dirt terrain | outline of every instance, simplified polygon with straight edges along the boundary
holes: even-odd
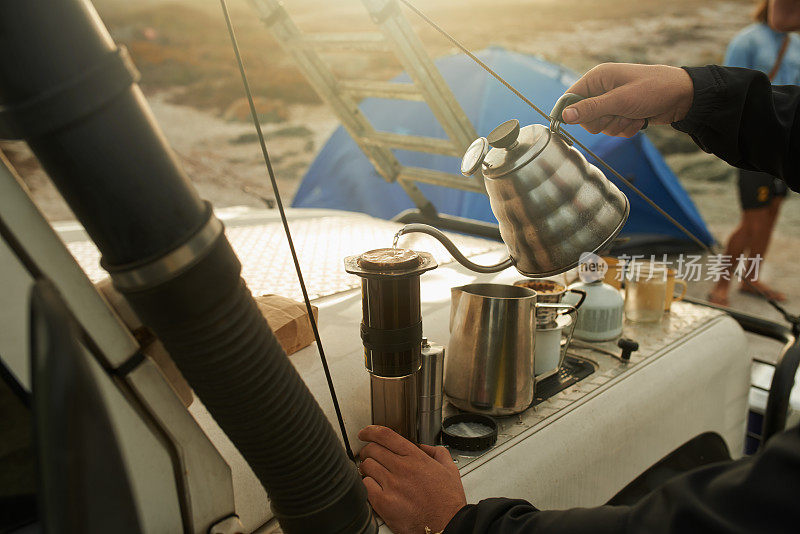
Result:
[[[128,47],[142,75],[141,85],[164,132],[201,194],[217,205],[271,206],[273,199],[247,108],[217,0],[146,1],[97,0],[96,7],[116,40]],[[473,50],[493,45],[542,56],[581,72],[604,60],[692,65],[720,62],[729,39],[748,23],[752,1],[640,0],[416,0],[416,4]],[[260,23],[248,0],[230,0],[231,10],[284,198],[288,203],[310,162],[337,124],[336,118],[320,101]],[[725,164],[697,150],[688,138],[664,126],[648,132],[678,175],[718,239],[723,242],[739,217],[733,171]],[[763,275],[790,295],[792,304],[800,305],[800,283],[796,281],[793,251],[800,247],[800,199],[795,194],[786,201]],[[359,0],[286,0],[285,5],[303,31],[365,31],[373,27]],[[47,216],[53,220],[71,218],[70,212],[22,143],[5,143],[0,146],[10,156]],[[336,74],[386,80],[402,69],[389,57],[350,57],[336,61]],[[411,13],[406,14],[433,57],[454,52],[453,47]],[[744,309],[770,313],[761,301],[734,294],[731,303]],[[707,290],[707,283],[693,287],[691,292],[702,296]]]

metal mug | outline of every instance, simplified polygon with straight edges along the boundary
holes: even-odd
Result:
[[[510,255],[495,265],[478,265],[467,260],[445,236],[435,228],[424,224],[410,224],[402,228],[398,234],[417,232],[425,233],[438,239],[461,265],[478,272],[497,272],[513,265],[521,273],[530,277],[545,277],[564,272],[578,265],[581,254],[606,248],[619,232],[627,219],[630,208],[627,197],[576,149],[560,132],[562,110],[584,97],[568,93],[558,100],[551,113],[549,126],[534,124],[520,128],[518,120],[512,119],[498,126],[485,138],[479,138],[469,147],[462,161],[461,172],[468,176],[481,169],[492,211],[498,221],[500,234]]]
[[[534,347],[536,331],[536,307],[575,308],[569,305],[555,304],[537,304],[536,291],[513,285],[477,283],[451,289],[450,338],[445,365],[444,390],[451,403],[465,411],[495,415],[507,415],[521,412],[530,406],[534,398]]]
[[[564,310],[558,312],[559,317],[551,323],[545,326],[537,325],[536,336],[534,346],[534,374],[537,382],[549,377],[558,372],[562,365],[573,336],[574,329],[577,322],[577,306],[563,304]],[[565,328],[567,329],[566,341],[562,344],[562,333]]]

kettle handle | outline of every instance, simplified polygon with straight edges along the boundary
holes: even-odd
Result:
[[[586,98],[586,97],[573,93],[568,93],[563,94],[556,102],[549,116],[550,120],[550,131],[555,133],[560,127],[563,121],[562,114],[564,109]]]
[[[475,264],[468,259],[459,251],[454,243],[438,229],[430,225],[418,223],[404,225],[398,232],[396,237],[410,233],[421,233],[426,234],[438,240],[458,263],[475,272],[482,273],[493,273],[501,271],[514,265],[513,259],[509,256],[497,264],[487,266]]]

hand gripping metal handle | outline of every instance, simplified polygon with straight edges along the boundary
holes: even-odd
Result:
[[[583,96],[572,93],[564,93],[558,100],[554,106],[549,116],[550,122],[550,130],[555,133],[559,130],[563,122],[562,112],[568,107],[587,98]],[[645,118],[641,130],[645,130],[649,124],[649,119]]]
[[[564,93],[556,102],[549,116],[550,121],[550,125],[549,129],[556,134],[563,122],[562,114],[564,109],[586,98],[586,97],[572,93]]]
[[[429,225],[416,223],[406,225],[398,231],[396,237],[410,233],[421,233],[426,234],[438,240],[458,263],[475,272],[482,273],[493,273],[501,271],[514,265],[514,261],[510,256],[506,258],[499,263],[487,266],[479,265],[472,262],[463,255],[452,241],[438,229]]]

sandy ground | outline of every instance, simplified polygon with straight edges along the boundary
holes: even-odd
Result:
[[[538,54],[581,72],[602,61],[625,61],[689,65],[720,62],[728,40],[747,23],[751,3],[746,1],[568,0],[499,0],[492,2],[472,0],[440,0],[416,3],[474,50],[494,43],[522,52]],[[273,198],[251,123],[230,120],[223,108],[199,109],[181,104],[182,88],[151,88],[146,77],[142,82],[155,115],[186,170],[202,196],[219,205],[272,206]],[[733,171],[727,165],[694,149],[690,142],[666,126],[649,133],[692,196],[718,240],[724,241],[735,225],[739,214]],[[284,120],[265,124],[269,147],[285,202],[289,201],[313,157],[338,123],[333,113],[321,104],[297,104],[289,96],[282,100]],[[762,276],[789,295],[791,308],[800,309],[800,281],[796,280],[795,252],[800,246],[800,198],[793,194],[785,204]],[[286,4],[302,29],[356,31],[370,26],[358,1],[327,2],[319,0],[295,0]],[[1,146],[9,155],[50,220],[71,219],[71,214],[22,143],[6,143]],[[232,0],[234,21],[257,37],[261,35],[252,10],[243,0]],[[453,52],[449,44],[410,15],[412,23],[433,55]],[[764,302],[733,292],[731,302],[737,308],[776,317]],[[104,19],[130,7],[119,0],[99,0],[97,7]],[[216,2],[197,0],[191,6],[217,17]],[[709,283],[693,284],[690,293],[699,296],[707,294]],[[116,38],[124,40],[130,29],[111,27]],[[370,64],[354,61],[349,69],[370,69]],[[393,70],[388,66],[377,74],[385,79]],[[139,4],[161,6],[162,2],[152,1]]]

